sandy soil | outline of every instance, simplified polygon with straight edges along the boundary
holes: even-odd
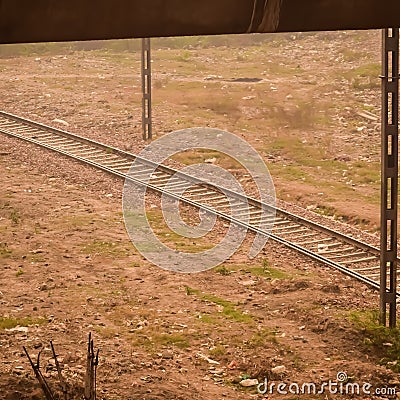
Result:
[[[0,330],[3,360],[0,365],[2,398],[35,398],[37,387],[21,347],[26,346],[33,355],[43,349],[42,366],[52,382],[57,382],[48,344],[52,339],[63,361],[65,374],[72,385],[77,387],[84,371],[86,336],[93,331],[96,346],[101,350],[98,385],[100,398],[189,399],[233,398],[238,399],[254,398],[254,390],[247,392],[234,383],[241,377],[280,379],[293,382],[318,382],[335,378],[337,372],[344,371],[357,380],[383,386],[396,377],[388,369],[376,365],[380,355],[365,351],[362,333],[348,320],[351,311],[376,307],[376,294],[334,271],[327,270],[273,243],[254,261],[246,260],[245,247],[225,266],[235,272],[225,275],[214,270],[190,276],[163,271],[141,259],[128,239],[121,218],[120,199],[101,195],[100,186],[89,179],[84,183],[75,179],[82,166],[76,165],[63,179],[51,165],[44,174],[38,168],[21,164],[15,155],[26,146],[6,138],[1,148],[2,180],[1,216],[2,246],[1,308],[3,316],[27,326]],[[260,265],[265,258],[273,268],[284,271],[283,276],[273,278],[257,275],[252,267]],[[270,369],[283,364],[286,369],[282,376],[274,376]],[[239,315],[225,313],[223,300],[229,302]],[[219,365],[203,360],[202,355],[218,361]],[[87,177],[97,177],[93,170]]]
[[[184,275],[162,270],[144,260],[131,243],[125,230],[121,210],[122,182],[99,172],[10,138],[2,137],[0,143],[0,267],[2,271],[0,278],[0,399],[42,399],[40,391],[22,349],[24,345],[34,357],[41,350],[41,367],[52,386],[57,389],[57,378],[49,347],[50,339],[55,344],[70,390],[79,398],[85,370],[86,343],[89,332],[93,334],[96,348],[100,348],[100,364],[98,370],[98,399],[245,399],[282,398],[280,394],[260,395],[255,386],[246,388],[239,383],[249,378],[262,382],[313,383],[317,385],[336,379],[338,372],[346,372],[351,382],[369,382],[374,388],[399,386],[399,376],[389,368],[396,365],[385,356],[393,343],[374,343],[364,325],[357,322],[377,308],[378,294],[335,271],[329,270],[272,242],[253,261],[248,258],[247,251],[251,242],[250,235],[237,253],[221,267],[194,275]],[[105,114],[102,105],[124,102],[132,87],[121,83],[113,93],[111,77],[119,71],[116,66],[75,53],[66,57],[27,57],[1,60],[3,73],[10,81],[2,87],[1,108],[51,124],[56,117],[68,120],[69,126],[63,128],[136,151],[143,146],[131,112],[119,109]],[[42,85],[44,80],[62,79],[60,73],[67,61],[87,68],[102,68],[104,75],[94,82],[90,69],[87,82],[84,74],[63,73],[75,82],[79,90]],[[327,393],[303,398],[346,398],[350,396]],[[360,394],[360,399],[389,397]],[[296,400],[298,395],[290,394],[282,397]]]

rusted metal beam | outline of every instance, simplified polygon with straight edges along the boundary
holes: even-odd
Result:
[[[393,328],[396,324],[397,265],[398,202],[398,160],[399,108],[399,28],[383,29],[382,48],[382,140],[381,150],[382,154],[381,161],[382,165],[381,182],[381,256],[380,263],[381,267],[380,280],[380,322],[385,326],[387,322],[387,309],[389,305],[389,326]]]
[[[152,95],[151,72],[151,47],[150,38],[142,38],[142,59],[141,63],[142,89],[142,126],[143,140],[148,140],[152,139]]]
[[[256,32],[272,32],[386,28],[393,26],[400,26],[400,2],[396,0],[215,0],[99,0],[95,2],[88,0],[71,0],[67,1],[53,0],[0,0],[0,43],[37,42],[107,39],[143,37],[222,34]]]

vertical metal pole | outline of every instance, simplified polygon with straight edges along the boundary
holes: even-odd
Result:
[[[152,109],[151,86],[151,55],[150,38],[143,38],[142,41],[142,121],[143,139],[147,140],[152,138]]]
[[[381,168],[381,252],[380,268],[380,321],[383,325],[387,325],[387,306],[389,306],[389,327],[396,327],[397,257],[398,181],[398,139],[399,125],[398,116],[399,94],[399,28],[382,30],[382,103]]]

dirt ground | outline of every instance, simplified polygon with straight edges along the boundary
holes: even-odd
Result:
[[[10,400],[43,398],[21,346],[35,356],[41,351],[41,367],[53,388],[57,387],[57,378],[49,347],[51,339],[59,355],[70,390],[79,398],[85,371],[87,337],[91,331],[100,354],[98,373],[98,399],[279,399],[317,398],[322,399],[353,397],[363,399],[396,397],[378,393],[375,389],[396,388],[400,383],[397,370],[396,337],[375,328],[373,316],[378,306],[378,293],[337,272],[323,267],[275,243],[269,242],[263,252],[251,261],[246,254],[252,239],[250,235],[238,252],[221,266],[199,274],[185,275],[162,270],[144,260],[131,243],[125,230],[121,208],[122,182],[92,169],[7,137],[0,137],[0,269],[0,398]],[[0,108],[135,151],[143,147],[138,123],[131,114],[138,115],[138,93],[132,94],[132,83],[128,84],[133,68],[102,54],[73,53],[62,56],[24,56],[0,59],[2,101]],[[319,386],[330,380],[335,381],[339,372],[347,373],[346,383],[372,384],[371,394],[348,395],[325,392],[319,395],[280,393],[259,394],[255,385],[243,387],[247,379],[256,379],[260,383],[314,383]],[[165,99],[155,104],[160,111],[156,126],[160,134],[181,126]],[[296,183],[305,193],[296,200],[303,206],[307,197],[314,208],[319,206],[316,182]],[[290,185],[287,174],[278,179],[278,188],[287,200],[293,199],[293,189],[285,191]],[[366,163],[362,158],[370,151],[360,140],[351,162]],[[295,163],[278,152],[272,155],[277,165]],[[231,128],[225,121],[225,110],[216,114],[216,123]],[[359,204],[374,215],[373,204],[363,197]],[[373,190],[364,183],[350,190],[357,193]],[[160,98],[165,80],[157,77]],[[188,68],[185,53],[181,53],[183,67]],[[307,123],[294,131],[309,131]],[[256,137],[243,135],[257,145]],[[248,124],[259,123],[247,115]],[[370,33],[370,46],[377,38]],[[53,119],[61,119],[69,124],[57,123]],[[316,128],[309,136],[319,136]],[[338,193],[342,201],[347,191]],[[209,81],[200,76],[201,85]],[[327,39],[325,47],[334,47]],[[149,197],[157,205],[157,198]]]

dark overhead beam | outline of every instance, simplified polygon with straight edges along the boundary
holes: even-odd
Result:
[[[0,43],[61,41],[170,36],[223,34],[253,32],[271,32],[356,29],[368,29],[400,26],[400,0],[394,0],[95,0],[0,0]]]
[[[278,27],[278,31],[310,31],[333,30],[358,29],[375,29],[395,27],[400,26],[400,0],[283,0],[280,16],[280,22]]]

